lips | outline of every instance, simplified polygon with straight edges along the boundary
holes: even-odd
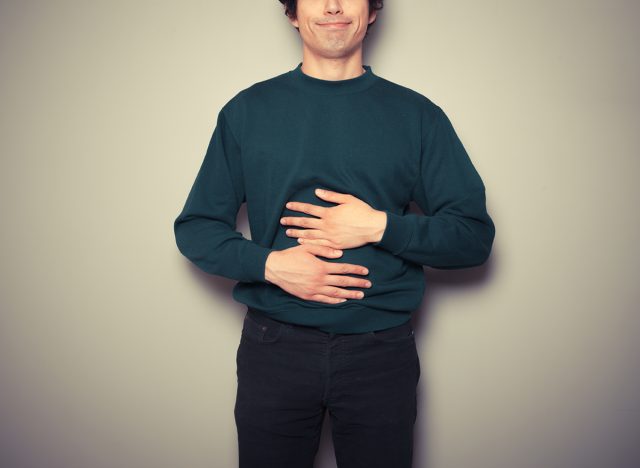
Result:
[[[321,23],[318,25],[322,27],[333,28],[341,28],[346,27],[351,23],[345,22],[332,22],[330,23]]]

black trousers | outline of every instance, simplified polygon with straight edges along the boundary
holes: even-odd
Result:
[[[420,364],[411,322],[381,331],[357,334],[332,334],[308,327],[276,321],[258,311],[249,308],[245,317],[236,359],[238,384],[234,413],[238,436],[240,468],[312,468],[318,448],[325,410],[329,411],[336,459],[338,468],[411,468],[413,453],[413,430],[417,412],[416,390],[420,375]]]

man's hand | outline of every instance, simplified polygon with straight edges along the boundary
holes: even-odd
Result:
[[[286,249],[272,252],[268,255],[265,267],[265,280],[304,300],[310,300],[333,304],[343,302],[347,299],[360,299],[365,296],[362,291],[343,289],[336,286],[361,287],[370,288],[371,283],[363,278],[349,276],[345,274],[368,275],[368,269],[364,266],[346,263],[336,263],[324,261],[316,257],[336,258],[342,255],[342,251],[319,245],[299,245]]]
[[[287,229],[287,235],[298,238],[298,243],[321,245],[339,249],[345,249],[359,247],[371,242],[376,242],[381,239],[386,227],[386,213],[375,209],[353,195],[318,189],[314,192],[320,199],[339,204],[331,207],[326,207],[300,202],[289,202],[285,205],[291,210],[309,214],[318,218],[302,217],[285,217],[281,219],[281,224],[286,225],[300,226],[307,229]]]

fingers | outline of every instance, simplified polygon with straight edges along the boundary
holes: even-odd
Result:
[[[366,267],[359,265],[347,263],[331,263],[327,262],[326,269],[328,273],[335,274],[352,274],[365,275],[369,273],[368,269]]]
[[[363,291],[343,289],[337,287],[329,286],[323,286],[318,289],[318,293],[326,296],[338,298],[353,299],[360,299],[364,298],[364,293]]]
[[[322,225],[322,219],[303,217],[282,217],[280,220],[281,225],[286,226],[286,225],[293,226],[297,226],[305,228],[320,228]]]
[[[301,238],[301,237],[296,239],[299,244],[311,244],[327,246],[332,248],[333,250],[333,247],[331,247],[332,243],[331,241],[324,239],[317,239]],[[339,250],[341,249],[336,249]]]
[[[319,188],[315,190],[315,194],[320,198],[337,203],[345,203],[349,200],[352,195]]]
[[[323,267],[326,273],[326,285],[319,287],[316,293],[311,296],[310,299],[326,303],[340,303],[347,299],[361,299],[365,296],[363,291],[344,289],[346,287],[371,288],[372,284],[368,279],[355,277],[346,275],[352,274],[359,275],[367,275],[369,272],[367,268],[361,265],[346,263],[338,263],[324,262]],[[308,252],[318,256],[330,258],[336,258],[341,256],[344,251],[321,245],[311,244],[304,244]]]
[[[371,283],[368,279],[349,276],[343,275],[327,275],[327,284],[333,286],[346,287],[371,288]]]
[[[342,289],[347,287],[368,288],[372,286],[371,282],[365,278],[360,278],[346,275],[351,274],[363,275],[368,274],[368,270],[364,267],[359,265],[345,263],[339,264],[330,263],[326,266],[329,273],[340,273],[338,274],[329,274],[326,276],[327,280],[327,285],[320,290],[321,293],[326,295],[354,299],[362,299],[365,292],[356,290]]]
[[[344,298],[327,296],[322,294],[316,294],[311,296],[311,300],[317,301],[325,303],[333,304],[345,302],[348,299]]]
[[[321,206],[310,204],[311,203],[298,202],[292,201],[294,202],[288,202],[285,206],[289,209],[293,211],[301,212],[309,214],[322,218],[327,208]],[[295,224],[294,217],[286,217],[282,219]]]
[[[330,258],[336,258],[342,256],[342,250],[332,248],[327,246],[314,244],[299,244],[306,247],[307,251],[315,255]]]

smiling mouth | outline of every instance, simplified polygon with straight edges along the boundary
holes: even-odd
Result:
[[[331,29],[342,29],[348,27],[350,23],[339,22],[336,22],[332,23],[323,23],[319,24],[319,26],[324,28]]]

